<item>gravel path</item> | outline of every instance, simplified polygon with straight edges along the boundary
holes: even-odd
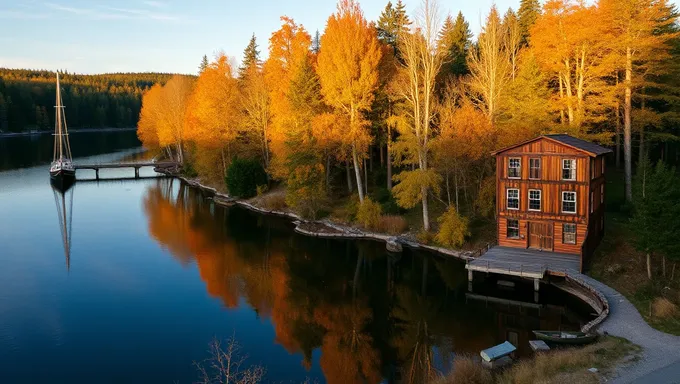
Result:
[[[618,368],[611,383],[643,383],[647,384],[666,383],[680,383],[680,337],[661,332],[649,326],[636,309],[623,295],[610,287],[590,277],[580,274],[580,278],[604,294],[609,303],[610,309],[609,316],[602,322],[598,328],[600,332],[606,332],[612,335],[625,338],[644,349],[640,360],[632,365]]]

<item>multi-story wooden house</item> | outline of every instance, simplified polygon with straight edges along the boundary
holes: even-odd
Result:
[[[494,153],[497,159],[497,233],[499,246],[549,251],[557,253],[579,255],[581,267],[599,243],[604,233],[605,155],[612,151],[592,143],[563,134],[542,136],[501,150]]]

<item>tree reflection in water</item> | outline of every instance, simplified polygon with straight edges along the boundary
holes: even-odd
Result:
[[[291,354],[300,353],[303,357],[301,364],[309,370],[313,365],[312,352],[320,348],[321,355],[319,365],[329,383],[377,383],[382,381],[416,383],[425,382],[439,370],[447,369],[456,353],[476,354],[482,349],[503,341],[498,322],[506,317],[501,312],[485,306],[467,304],[465,300],[466,277],[462,263],[407,251],[398,256],[388,255],[380,243],[321,240],[294,234],[288,221],[254,214],[239,208],[221,208],[195,190],[170,179],[161,179],[147,191],[143,203],[150,235],[182,264],[196,263],[209,295],[219,299],[227,309],[248,304],[260,317],[271,320],[275,333],[275,342]],[[244,349],[269,348],[261,345],[244,345]]]

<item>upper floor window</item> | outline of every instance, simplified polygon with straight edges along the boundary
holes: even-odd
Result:
[[[562,179],[565,180],[576,180],[576,160],[574,159],[563,159],[562,162]]]
[[[521,178],[521,158],[510,158],[509,161],[508,174],[508,178]]]
[[[562,212],[565,213],[576,213],[576,192],[568,191],[563,191],[562,194]]]
[[[519,225],[519,221],[510,219],[507,222],[506,234],[507,238],[516,239],[520,238]]]
[[[532,211],[540,211],[541,209],[541,190],[529,190],[529,210]]]
[[[540,179],[541,167],[541,165],[540,158],[531,158],[530,161],[530,169],[529,178],[532,179]]]
[[[563,224],[563,238],[562,242],[565,244],[576,244],[576,224],[565,224],[567,223]]]
[[[519,190],[520,189],[508,189],[507,192],[507,209],[514,210],[519,210],[520,205]]]

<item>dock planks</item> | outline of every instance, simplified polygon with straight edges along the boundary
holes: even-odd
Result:
[[[470,271],[491,273],[538,279],[544,278],[545,273],[564,276],[568,270],[579,270],[580,264],[579,256],[559,253],[528,249],[514,248],[497,246],[490,249],[480,257],[474,260],[470,261],[466,267]]]

